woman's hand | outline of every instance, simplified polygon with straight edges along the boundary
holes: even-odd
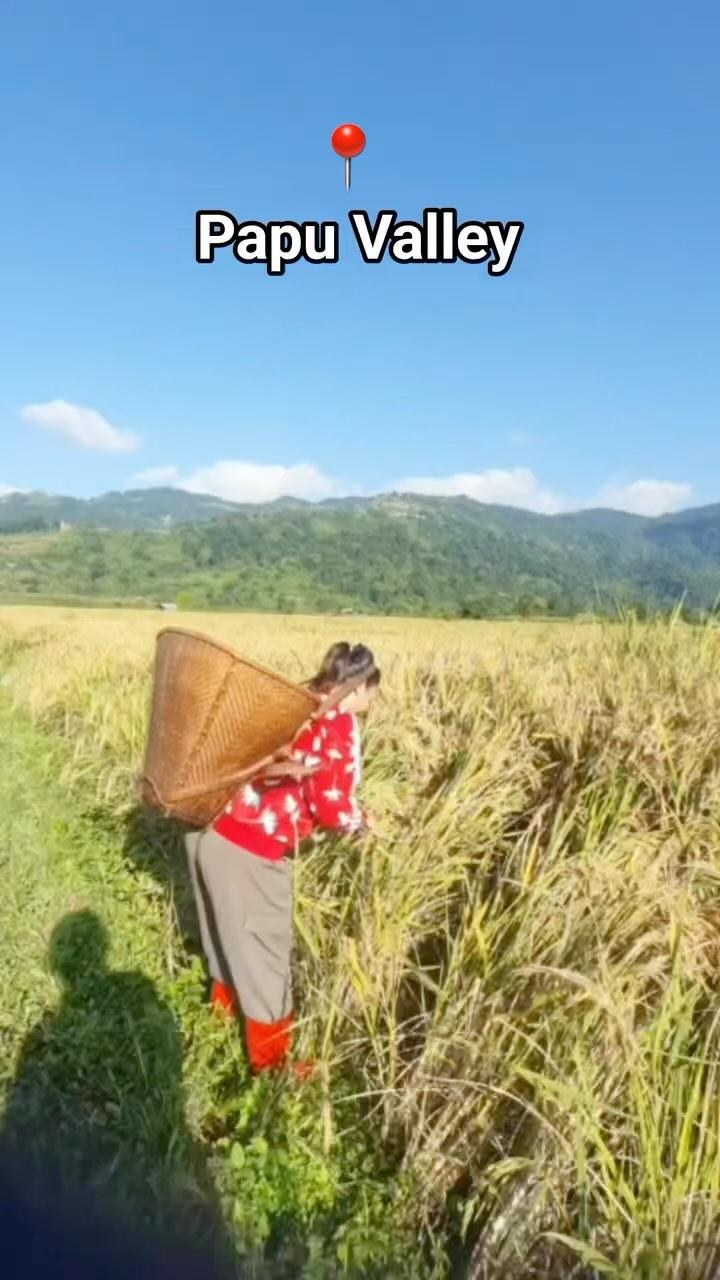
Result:
[[[267,766],[260,775],[260,779],[287,778],[299,782],[312,775],[318,771],[318,766],[308,766],[294,760],[279,760]]]

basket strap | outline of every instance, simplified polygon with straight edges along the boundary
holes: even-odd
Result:
[[[310,720],[314,722],[322,717],[330,710],[334,708],[348,696],[362,685],[369,677],[366,675],[352,677],[339,685],[321,701],[319,705],[311,715]]]
[[[276,760],[260,769],[256,775],[261,780],[283,779],[289,777],[298,782],[314,775],[319,768],[305,765],[297,761],[286,758],[280,760]]]
[[[188,788],[175,792],[171,799],[164,798],[151,778],[142,774],[141,783],[146,784],[151,788],[161,806],[167,808],[189,800],[200,799],[221,790],[229,789],[238,785],[245,780],[256,775],[267,766],[273,762],[275,756],[269,756],[259,762],[249,767],[245,767],[241,772],[216,780],[209,784]]]

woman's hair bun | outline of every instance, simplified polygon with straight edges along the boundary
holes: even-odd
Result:
[[[310,683],[312,689],[319,692],[328,690],[356,677],[360,682],[364,680],[373,685],[379,683],[380,675],[372,651],[362,643],[351,646],[348,642],[336,642],[326,653],[318,673]]]

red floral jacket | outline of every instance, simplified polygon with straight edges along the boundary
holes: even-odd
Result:
[[[214,824],[214,830],[249,852],[274,860],[296,851],[298,844],[319,828],[354,833],[364,829],[367,823],[356,796],[361,776],[361,745],[359,724],[353,714],[332,709],[300,733],[293,744],[292,759],[318,771],[300,781],[288,779],[251,781],[243,786]]]

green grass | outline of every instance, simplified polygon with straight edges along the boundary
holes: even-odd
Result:
[[[115,836],[82,812],[82,794],[70,795],[60,777],[63,751],[2,703],[0,725],[5,749],[0,777],[0,805],[5,816],[3,842],[3,885],[0,960],[3,976],[0,1070],[6,1095],[5,1136],[44,1163],[62,1148],[64,1173],[71,1179],[92,1177],[100,1188],[120,1189],[136,1204],[153,1205],[157,1216],[171,1200],[192,1212],[207,1198],[208,1181],[186,1113],[186,1092],[195,1092],[192,1039],[201,1017],[202,976],[198,965],[180,970],[169,958],[171,925],[166,904],[150,879],[138,879]],[[206,1036],[217,1043],[219,1031],[206,1019]]]

